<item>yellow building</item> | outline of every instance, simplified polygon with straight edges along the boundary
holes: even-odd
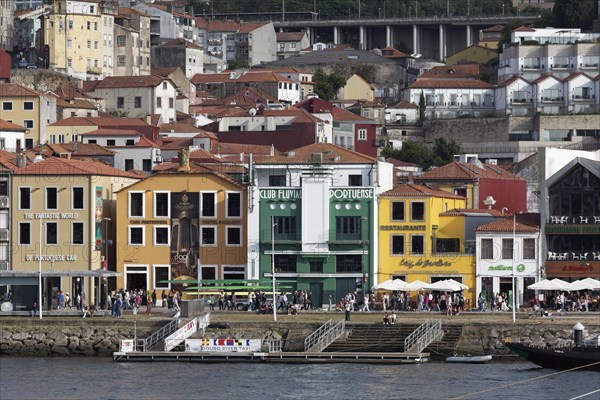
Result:
[[[52,11],[44,22],[44,39],[49,51],[49,68],[85,80],[89,79],[94,80],[113,75],[114,49],[113,41],[114,19],[117,10],[115,5],[110,3],[102,3],[97,0],[55,0],[52,6]]]
[[[354,74],[347,80],[345,86],[340,89],[338,99],[341,100],[365,100],[371,102],[375,101],[375,89],[373,85],[368,82],[358,75]]]
[[[52,157],[31,162],[26,159],[24,154],[18,154],[16,163],[20,168],[16,168],[11,185],[11,239],[13,244],[12,269],[14,281],[2,281],[12,286],[13,300],[18,310],[30,307],[38,297],[38,269],[43,270],[43,305],[46,309],[58,307],[56,292],[70,293],[74,300],[79,293],[84,299],[85,304],[100,304],[97,297],[100,293],[98,282],[102,283],[102,267],[114,271],[114,254],[104,240],[115,238],[110,231],[113,226],[115,192],[139,180],[139,175],[112,168],[103,163],[89,160],[85,161]],[[114,286],[114,280],[108,279],[109,286]]]
[[[223,279],[247,279],[247,247],[246,232],[247,210],[246,187],[224,173],[216,172],[217,166],[206,167],[187,162],[180,153],[180,164],[170,163],[163,164],[161,170],[144,180],[121,191],[117,195],[117,254],[118,271],[124,274],[117,279],[117,288],[165,291],[179,287],[163,281],[198,279],[208,280]]]
[[[455,279],[474,289],[475,279],[474,229],[467,226],[461,214],[450,210],[465,208],[466,198],[443,191],[433,189],[429,186],[412,184],[396,185],[392,190],[380,194],[378,199],[379,219],[379,266],[377,279],[379,283],[391,279],[399,278],[408,282],[419,280],[430,283],[445,279]],[[464,296],[472,303],[475,299],[473,292],[467,291]],[[473,240],[469,241],[465,239],[469,233],[466,229],[472,229]]]
[[[46,127],[50,124],[56,121],[56,98],[51,96],[46,96],[38,92],[16,84],[8,83],[0,83],[0,118],[6,121],[22,126],[26,128],[24,147],[29,149],[37,145],[45,143],[46,139]]]
[[[446,57],[446,65],[471,64],[480,64],[485,65],[493,60],[498,58],[498,54],[496,50],[492,48],[488,48],[477,45],[472,45]]]

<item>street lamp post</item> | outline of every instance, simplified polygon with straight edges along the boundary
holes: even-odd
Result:
[[[112,218],[106,217],[101,219],[104,224],[104,229],[105,233],[104,242],[104,261],[102,267],[103,271],[108,269],[108,260],[109,252],[108,248],[109,244],[109,236],[108,223],[112,221]],[[103,281],[104,281],[104,291],[103,291],[105,298],[104,304],[106,304],[106,300],[108,296],[108,282],[104,280],[107,279],[103,276],[98,279],[102,279],[102,281],[98,281],[101,286]],[[101,308],[104,308],[101,303]],[[100,302],[100,297],[99,300]]]
[[[43,222],[40,218],[39,225],[39,249],[38,266],[39,270],[38,293],[38,301],[39,315],[40,321],[42,318],[42,262],[42,230]]]
[[[512,275],[512,289],[513,293],[512,298],[512,315],[513,323],[517,322],[516,321],[516,309],[515,305],[516,301],[515,300],[516,296],[515,287],[515,256],[516,250],[515,252],[516,242],[516,214],[513,214],[513,252]]]
[[[275,247],[275,226],[277,225],[274,221],[274,216],[271,216],[272,234],[271,241],[272,239],[272,252],[271,256],[272,266],[272,281],[273,303],[273,315],[274,321],[277,321],[276,301],[275,282],[275,258],[274,260],[275,254],[274,255]]]
[[[361,267],[362,290],[363,298],[365,297],[366,291],[365,287],[367,272],[365,272],[365,248],[369,241],[365,239],[364,234],[364,229],[363,224],[364,222],[366,226],[367,217],[363,216],[364,217],[360,217],[361,225],[361,244],[362,248]]]

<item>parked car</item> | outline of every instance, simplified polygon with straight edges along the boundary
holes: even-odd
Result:
[[[18,68],[27,68],[29,64],[26,59],[20,59],[18,63],[17,64]]]
[[[37,67],[35,63],[29,63],[26,68],[29,69],[37,69]]]

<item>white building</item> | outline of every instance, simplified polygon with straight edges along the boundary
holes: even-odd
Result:
[[[27,129],[23,127],[7,121],[0,119],[0,149],[11,152],[18,152],[22,150],[25,146],[25,134]]]
[[[94,143],[105,147],[116,153],[115,158],[115,168],[121,169],[126,171],[133,170],[138,170],[150,174],[154,166],[162,162],[160,146],[133,130],[111,129],[98,129],[80,135],[84,143]]]
[[[542,264],[540,234],[540,219],[539,214],[525,214],[523,215],[516,215],[516,219],[509,217],[480,226],[476,230],[476,237],[478,252],[476,256],[476,291],[478,298],[482,291],[487,300],[494,299],[494,294],[503,293],[510,294],[513,289],[512,283],[514,274],[515,283],[514,290],[516,294],[515,301],[517,309],[521,306],[529,307],[529,300],[533,299],[533,293],[525,288],[539,280],[540,274],[540,268]]]

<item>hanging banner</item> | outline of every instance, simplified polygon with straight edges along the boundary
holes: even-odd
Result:
[[[172,219],[171,224],[172,228],[171,237],[171,280],[180,277],[182,279],[196,279],[197,275],[196,269],[198,264],[199,248],[198,238],[199,224],[199,193],[185,193],[177,192],[171,194],[171,215]]]
[[[96,186],[95,189],[95,247],[98,251],[102,249],[103,241],[102,223],[103,215],[103,201],[102,197],[103,189],[101,186]]]
[[[185,347],[187,352],[259,352],[262,348],[262,339],[187,339],[185,342]]]

